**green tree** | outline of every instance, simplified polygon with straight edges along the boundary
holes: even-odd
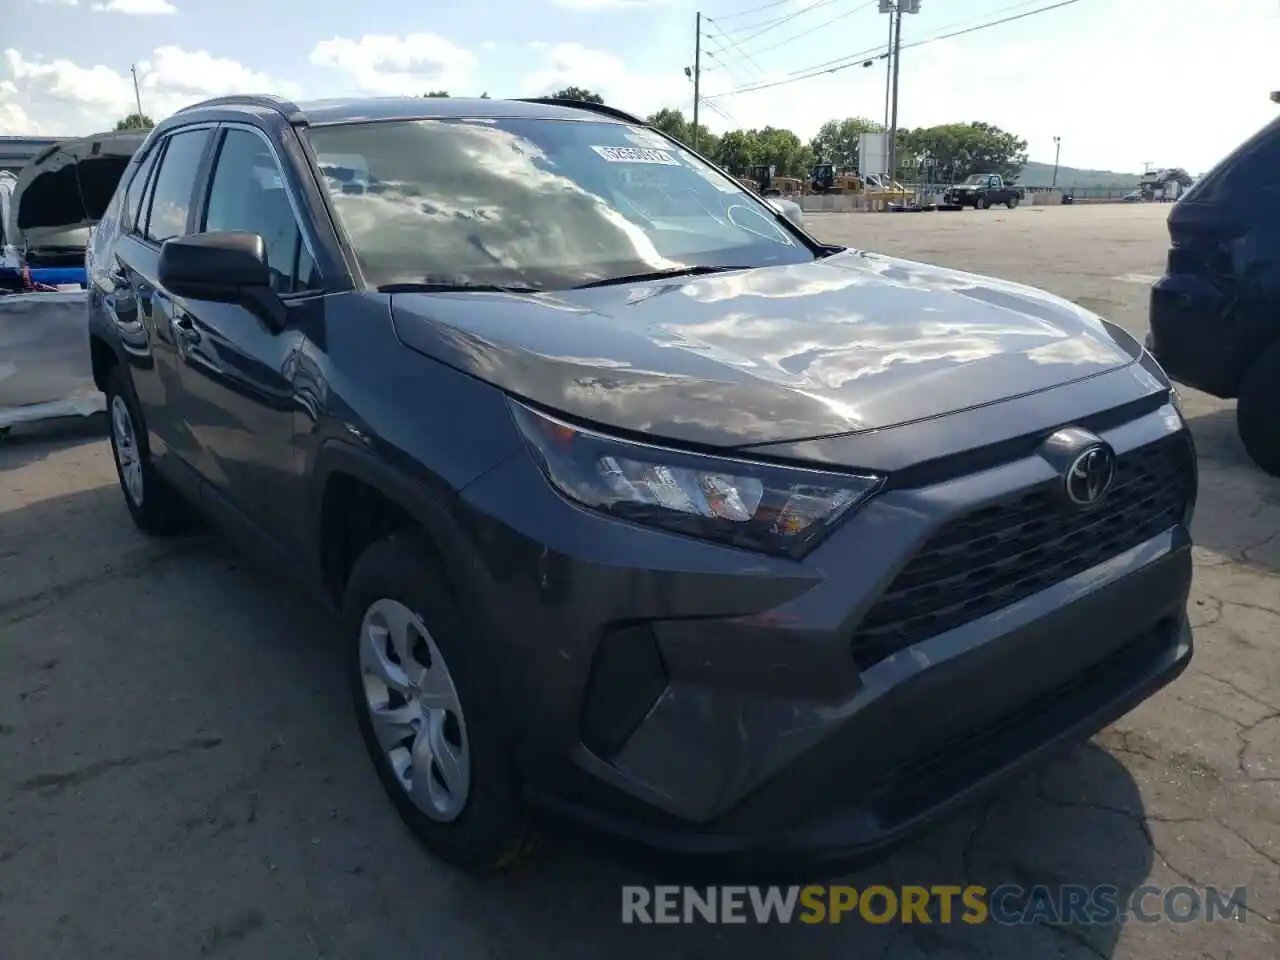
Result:
[[[115,127],[115,131],[139,130],[154,128],[154,121],[147,115],[135,112],[128,115],[117,123]]]
[[[694,148],[693,126],[681,111],[669,108],[663,108],[647,118],[647,123],[689,147]],[[714,157],[716,151],[718,138],[703,125],[699,123],[696,148],[703,156]]]
[[[449,98],[450,96],[449,91],[431,91],[423,95],[426,98]]]
[[[906,153],[927,164],[932,161],[940,179],[961,179],[975,173],[997,173],[1008,179],[1016,177],[1027,160],[1026,141],[993,125],[981,122],[947,124],[903,132],[900,142]]]
[[[598,93],[578,86],[569,86],[549,95],[552,98],[582,101],[597,104],[604,104],[604,100]]]
[[[725,133],[718,140],[713,158],[718,165],[736,176],[745,176],[749,167],[758,163],[761,149],[758,137],[754,131],[734,130]]]
[[[858,146],[860,134],[870,132],[883,132],[884,128],[882,124],[863,117],[851,117],[840,120],[830,120],[824,123],[817,134],[810,143],[810,148],[817,162],[830,162],[838,169],[845,167],[856,168],[858,161]]]
[[[804,176],[813,162],[813,150],[789,130],[770,127],[766,127],[754,132],[759,145],[758,163],[773,166],[775,175],[791,177]]]

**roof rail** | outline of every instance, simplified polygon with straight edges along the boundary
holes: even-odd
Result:
[[[564,98],[546,97],[538,98],[518,98],[520,102],[558,106],[580,109],[601,114],[629,123],[639,125],[647,125],[647,121],[617,108],[602,104],[591,102]]]
[[[207,99],[181,108],[177,113],[182,113],[198,109],[228,105],[258,106],[281,113],[290,123],[299,123],[304,121],[305,117],[300,108],[291,100],[271,94],[232,94]]]

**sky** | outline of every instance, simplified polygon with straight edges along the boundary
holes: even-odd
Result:
[[[645,116],[662,107],[692,110],[693,87],[684,70],[694,63],[695,12],[703,13],[701,119],[713,130],[770,125],[789,128],[808,140],[825,120],[852,116],[885,117],[885,61],[859,65],[887,48],[889,19],[869,0],[472,0],[451,10],[419,0],[365,0],[318,5],[314,0],[0,0],[0,134],[87,134],[108,128],[135,108],[131,65],[137,68],[143,111],[157,120],[188,103],[226,92],[273,92],[296,98],[418,94],[441,88],[457,95],[533,96],[572,84],[597,90],[613,105]],[[1201,174],[1280,111],[1268,96],[1280,83],[1280,0],[1073,0],[1056,9],[945,40],[944,34],[1048,6],[1056,0],[921,0],[919,14],[903,17],[898,123],[906,127],[981,120],[1025,137],[1031,159],[1052,162],[1058,136],[1063,165],[1121,171],[1176,165]],[[855,61],[849,68],[805,78],[842,58]]]

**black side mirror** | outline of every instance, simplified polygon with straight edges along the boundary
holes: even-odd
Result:
[[[162,246],[158,266],[158,282],[171,295],[186,299],[241,304],[257,313],[272,330],[280,330],[284,321],[284,306],[272,289],[264,242],[260,235],[246,232],[211,232],[167,240]]]

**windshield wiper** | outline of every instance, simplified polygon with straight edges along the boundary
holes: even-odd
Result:
[[[517,284],[504,285],[466,281],[421,281],[419,282],[400,282],[384,284],[377,287],[378,292],[388,293],[431,292],[494,292],[520,294],[542,293],[546,292],[544,288]]]
[[[573,289],[582,289],[623,283],[652,281],[684,276],[693,276],[740,270],[752,269],[748,266],[736,265],[695,265],[672,268],[665,270],[625,275],[590,281],[576,285]]]

